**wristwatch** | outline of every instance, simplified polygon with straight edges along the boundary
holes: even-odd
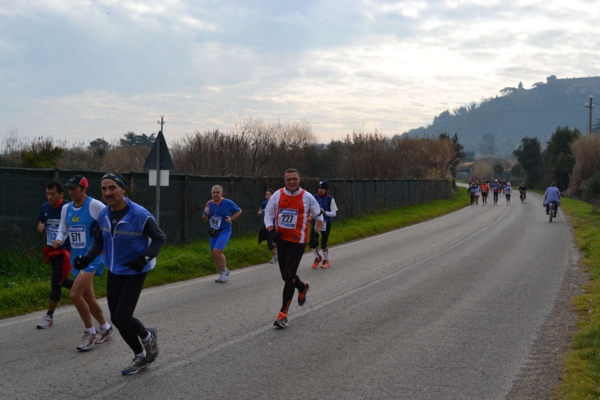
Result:
[[[145,256],[145,258],[144,258],[146,263],[149,263],[151,259],[149,256]]]

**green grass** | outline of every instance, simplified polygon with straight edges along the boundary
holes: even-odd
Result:
[[[578,326],[579,330],[573,338],[571,349],[565,360],[565,371],[556,392],[556,399],[600,399],[600,314],[599,310],[600,306],[600,215],[591,205],[584,202],[563,198],[561,202],[561,208],[570,216],[575,232],[575,238],[579,248],[583,253],[582,263],[591,280],[584,288],[584,294],[574,299],[573,304],[579,315]]]
[[[41,250],[36,252],[14,251],[0,255],[0,319],[44,309],[48,306],[50,267],[42,262]],[[468,205],[468,197],[464,195],[463,191],[459,189],[450,199],[434,201],[429,203],[400,208],[372,215],[365,215],[348,220],[334,223],[329,240],[330,246],[382,233],[417,223],[455,211]],[[209,249],[207,239],[183,246],[166,245],[157,258],[157,266],[149,275],[144,286],[151,287],[217,273]],[[233,237],[225,251],[229,269],[236,269],[267,262],[272,257],[265,243],[257,246],[257,237],[253,236]],[[106,296],[106,270],[104,276],[94,278],[95,291],[98,298]],[[61,304],[70,304],[70,299],[67,290],[63,290]]]

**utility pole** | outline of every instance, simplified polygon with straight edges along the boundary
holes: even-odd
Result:
[[[587,103],[585,103],[585,107],[588,108],[589,108],[589,121],[588,134],[591,134],[592,132],[592,117],[593,101],[593,97],[591,94],[589,97],[589,104]]]
[[[160,207],[160,174],[161,176],[160,169],[160,140],[157,134],[156,143],[156,165],[157,169],[156,180],[156,210],[155,214],[157,224],[159,223]],[[162,126],[160,132],[162,135],[164,123],[164,115],[161,115],[161,120],[156,122]]]
[[[494,146],[492,146],[490,147],[491,153],[491,159],[490,163],[491,169],[491,179],[493,180],[494,178],[493,173],[494,175],[493,164],[494,150]]]

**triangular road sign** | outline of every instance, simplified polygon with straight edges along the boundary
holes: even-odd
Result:
[[[150,153],[144,165],[144,169],[149,170],[171,170],[175,169],[168,147],[163,135],[162,131],[159,131]],[[159,148],[160,154],[160,169],[157,165],[157,145]]]

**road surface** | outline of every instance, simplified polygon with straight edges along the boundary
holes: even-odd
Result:
[[[575,260],[570,231],[561,213],[550,225],[538,195],[531,193],[524,205],[517,200],[508,207],[501,195],[500,205],[474,206],[421,224],[331,248],[331,269],[311,269],[312,255],[305,254],[298,276],[312,284],[305,307],[290,306],[289,327],[281,331],[271,326],[280,306],[283,285],[277,266],[265,264],[233,271],[227,284],[215,284],[213,276],[144,290],[135,314],[146,324],[157,327],[161,352],[154,365],[134,376],[121,376],[120,371],[128,365],[133,355],[118,334],[84,354],[76,351],[83,328],[75,309],[69,306],[59,308],[55,314],[55,326],[47,330],[34,329],[43,312],[0,321],[0,388],[3,398],[116,399],[120,398],[167,399],[177,398],[232,399],[505,399],[530,356],[542,325],[551,312],[567,272]],[[105,300],[100,301],[108,316]]]

